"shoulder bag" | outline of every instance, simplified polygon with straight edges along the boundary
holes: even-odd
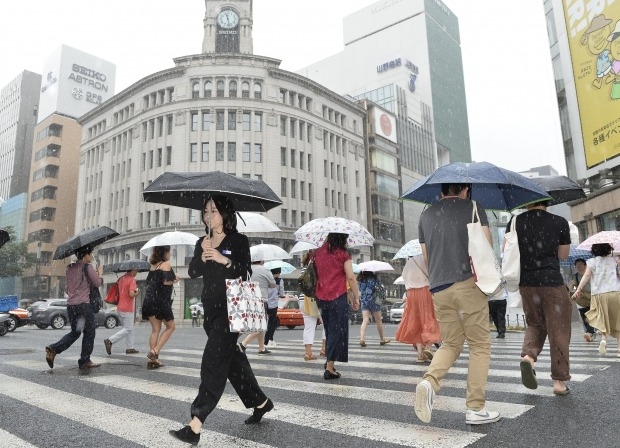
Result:
[[[318,280],[318,277],[315,265],[314,264],[314,256],[313,256],[306,267],[302,269],[302,272],[298,279],[298,284],[302,292],[305,296],[316,297],[316,288]]]
[[[244,333],[261,332],[267,330],[267,317],[265,311],[265,305],[258,282],[246,281],[240,277],[235,279],[226,279],[226,294],[229,325],[229,329],[231,333]]]
[[[520,281],[520,254],[516,226],[517,217],[515,214],[512,219],[510,231],[505,234],[504,239],[504,251],[502,261],[502,273],[506,282],[506,287],[509,291],[513,292],[518,290]]]
[[[109,288],[107,294],[105,298],[105,302],[113,305],[117,305],[119,301],[119,290],[118,281],[109,286]]]
[[[469,241],[468,242],[468,249],[472,272],[476,284],[481,291],[488,296],[494,295],[503,287],[505,282],[502,275],[500,267],[492,247],[487,238],[482,228],[478,214],[476,202],[472,201],[473,205],[472,216],[472,222],[467,225]]]

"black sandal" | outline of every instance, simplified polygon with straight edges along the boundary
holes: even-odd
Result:
[[[535,369],[534,369],[532,364],[525,360],[521,360],[520,365],[522,383],[526,388],[531,389],[537,389],[538,386]]]
[[[324,372],[324,379],[326,380],[337,379],[341,377],[341,374],[337,372],[332,372],[326,369]]]

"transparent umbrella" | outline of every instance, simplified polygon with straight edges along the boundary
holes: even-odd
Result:
[[[237,219],[237,228],[238,232],[243,233],[273,232],[278,232],[282,230],[268,218],[258,213],[246,212],[239,212]]]
[[[140,253],[147,256],[151,254],[152,248],[159,246],[189,246],[194,247],[199,238],[198,236],[187,232],[183,232],[175,230],[163,233],[152,238],[144,245],[140,249]]]
[[[389,263],[376,260],[372,260],[360,263],[358,266],[361,271],[371,272],[388,271],[393,271],[394,269]]]
[[[291,259],[292,257],[290,254],[280,247],[275,245],[267,244],[261,244],[250,247],[250,251],[251,257],[252,262],[257,261],[263,261],[278,260]]]
[[[292,273],[296,268],[289,263],[285,262],[281,260],[275,260],[269,261],[264,263],[264,267],[269,270],[276,269],[281,269],[281,275],[286,275]]]

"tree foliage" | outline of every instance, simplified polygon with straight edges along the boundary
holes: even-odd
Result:
[[[23,271],[32,267],[36,261],[36,254],[28,253],[28,245],[27,241],[17,241],[13,227],[9,227],[5,229],[10,234],[10,241],[5,244],[0,250],[0,278],[13,277],[17,277],[21,276]]]

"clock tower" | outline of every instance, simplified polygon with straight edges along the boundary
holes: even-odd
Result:
[[[202,48],[202,53],[222,53],[253,54],[252,33],[252,0],[205,0],[206,10],[204,21],[204,36]]]

